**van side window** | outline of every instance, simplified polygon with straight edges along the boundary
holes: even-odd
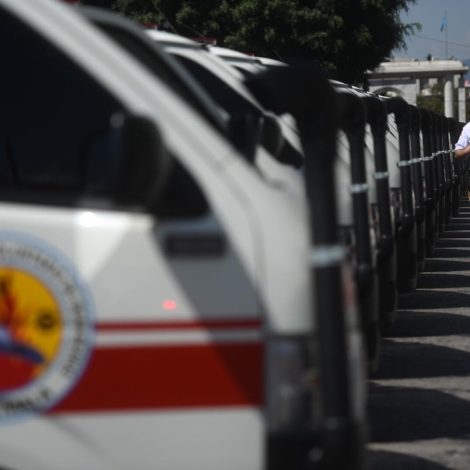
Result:
[[[157,44],[153,45],[151,40],[145,41],[146,37],[142,31],[142,38],[118,25],[108,24],[100,24],[98,21],[97,25],[125,49],[134,56],[154,74],[162,80],[167,85],[172,88],[175,93],[182,98],[198,112],[206,121],[210,125],[218,132],[226,133],[226,124],[223,119],[223,115],[219,112],[217,107],[210,96],[200,87],[194,83],[189,75],[186,77],[182,75],[185,71],[171,56],[165,57],[165,51],[159,52]],[[181,73],[174,69],[176,68],[180,69]],[[150,45],[146,43],[150,41]]]
[[[255,106],[232,89],[218,77],[203,66],[188,57],[174,53],[174,57],[192,74],[198,82],[227,113],[232,116],[247,113],[260,116],[261,112]]]
[[[34,31],[3,10],[0,5],[0,55],[2,62],[2,71],[0,75],[0,199],[18,202],[72,206],[114,207],[115,176],[118,157],[116,153],[116,134],[109,125],[115,116],[128,114],[123,104],[63,53]],[[207,202],[201,189],[194,179],[175,159],[167,182],[160,195],[157,215],[164,217],[201,216],[208,210]],[[143,210],[134,204],[135,210]]]
[[[0,183],[6,187],[76,194],[106,187],[106,180],[112,160],[107,153],[107,133],[111,116],[116,113],[124,112],[123,106],[61,52],[29,28],[7,13],[0,9],[0,45],[2,64],[0,95]]]

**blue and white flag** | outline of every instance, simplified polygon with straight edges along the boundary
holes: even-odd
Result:
[[[440,28],[440,32],[445,31],[443,30],[447,28],[447,12],[446,12],[442,19]]]

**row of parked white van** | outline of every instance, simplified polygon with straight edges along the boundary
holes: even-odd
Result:
[[[434,248],[437,235],[457,212],[465,174],[464,164],[455,159],[449,143],[456,142],[461,123],[414,107],[397,98],[383,98],[327,79],[320,70],[304,65],[292,65],[201,44],[173,34],[142,28],[111,12],[67,5],[55,0],[0,0],[0,33],[3,64],[0,121],[0,470],[246,469],[364,469],[367,428],[365,380],[379,365],[381,337],[393,322],[398,293],[415,289],[418,271]]]

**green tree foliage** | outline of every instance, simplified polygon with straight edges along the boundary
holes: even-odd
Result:
[[[400,13],[417,0],[82,0],[82,3],[105,3],[110,7],[140,21],[151,21],[167,25],[177,32],[187,36],[201,35],[216,38],[219,45],[258,55],[287,60],[304,58],[316,60],[328,71],[331,77],[350,83],[364,82],[366,71],[375,67],[390,55],[393,48],[404,47],[406,36],[419,29],[419,24],[403,24],[400,19]]]
[[[444,114],[444,88],[443,83],[438,83],[431,87],[431,93],[428,95],[417,95],[417,106],[421,108],[428,109],[442,115]]]
[[[417,95],[417,107],[428,109],[444,116],[444,83],[441,81],[431,87],[429,95]],[[458,108],[459,104],[458,89],[454,88],[452,94],[453,100],[454,116],[458,116]],[[470,121],[470,100],[466,99],[466,121]]]

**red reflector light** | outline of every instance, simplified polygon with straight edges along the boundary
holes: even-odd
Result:
[[[177,306],[176,301],[168,299],[164,301],[163,301],[162,305],[164,310],[175,310]]]

